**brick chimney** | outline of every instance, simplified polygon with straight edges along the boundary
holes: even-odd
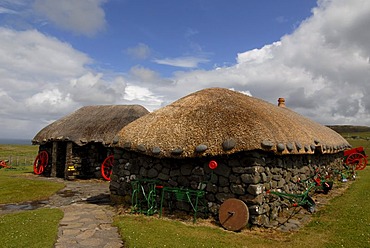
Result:
[[[286,107],[285,103],[285,99],[283,98],[279,98],[278,101],[278,106],[280,107],[284,107],[285,108]]]

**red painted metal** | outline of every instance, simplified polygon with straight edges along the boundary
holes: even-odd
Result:
[[[33,168],[35,174],[38,175],[42,174],[44,172],[45,168],[48,164],[48,160],[49,156],[47,152],[45,151],[41,151],[36,157]]]
[[[101,172],[102,176],[105,180],[109,181],[111,180],[110,177],[112,173],[112,170],[114,161],[114,157],[115,156],[111,155],[104,160],[101,166]]]

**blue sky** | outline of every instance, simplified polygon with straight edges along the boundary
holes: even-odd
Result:
[[[190,70],[195,68],[212,69],[218,66],[225,66],[234,64],[237,53],[260,47],[278,40],[284,35],[293,32],[300,22],[311,15],[311,9],[316,6],[316,1],[310,0],[301,2],[292,0],[276,1],[249,1],[239,0],[230,2],[217,0],[163,1],[141,1],[114,0],[105,2],[100,5],[106,16],[103,24],[90,32],[58,27],[53,23],[45,24],[44,19],[38,26],[40,32],[54,36],[61,40],[69,43],[76,49],[87,54],[95,61],[97,69],[102,68],[117,71],[128,71],[132,66],[141,65],[157,71],[163,76],[169,77],[174,70]]]
[[[222,87],[237,90],[275,104],[279,97],[285,97],[289,108],[322,124],[370,125],[370,83],[370,66],[369,62],[370,50],[370,1],[364,0],[299,0],[231,0],[160,0],[154,1],[130,0],[0,0],[0,96],[2,100],[0,107],[0,138],[31,138],[47,124],[85,105],[104,104],[140,104],[152,111],[195,91],[210,87]]]

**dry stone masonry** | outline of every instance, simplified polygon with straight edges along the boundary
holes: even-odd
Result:
[[[145,155],[139,152],[128,151],[116,147],[114,151],[115,161],[110,187],[112,199],[130,206],[132,192],[131,181],[135,179],[158,179],[163,186],[180,187],[192,189],[197,189],[205,183],[205,197],[210,213],[217,218],[218,210],[221,204],[227,199],[236,198],[245,202],[249,209],[250,217],[249,222],[254,225],[269,227],[275,224],[280,212],[286,207],[286,202],[275,195],[268,194],[268,190],[283,191],[289,193],[302,193],[298,181],[313,176],[317,168],[322,172],[328,172],[342,166],[342,153],[336,153],[332,154],[294,155],[277,156],[272,153],[261,151],[249,151],[209,158],[205,157],[184,159],[166,158],[157,158]],[[217,161],[218,167],[212,171],[207,165],[212,160]]]
[[[49,155],[48,166],[43,174],[46,176],[58,177],[67,179],[82,178],[101,178],[101,172],[100,168],[103,161],[110,153],[110,148],[105,147],[100,143],[91,142],[84,145],[80,146],[72,142],[48,142],[48,143],[40,145],[39,152],[43,151],[47,151]]]

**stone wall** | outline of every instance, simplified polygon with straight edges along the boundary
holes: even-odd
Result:
[[[271,153],[261,151],[243,152],[232,155],[208,158],[179,159],[157,158],[148,156],[138,153],[117,148],[113,151],[115,159],[110,187],[112,199],[117,202],[130,205],[132,189],[130,182],[135,179],[143,178],[158,179],[163,186],[181,187],[193,189],[197,189],[202,183],[206,181],[206,198],[210,212],[217,218],[219,206],[228,198],[237,198],[244,201],[248,206],[250,214],[249,222],[254,225],[265,226],[270,226],[278,216],[286,202],[275,196],[268,194],[268,190],[279,191],[290,193],[302,193],[298,182],[314,175],[318,168],[323,173],[342,167],[342,154],[289,155],[277,156]],[[217,168],[213,171],[207,166],[212,159],[219,163]]]
[[[89,143],[89,144],[82,146],[73,145],[73,154],[72,158],[73,164],[76,170],[76,176],[83,178],[101,178],[101,174],[100,167],[105,158],[108,156],[108,149],[104,147],[101,143]]]

